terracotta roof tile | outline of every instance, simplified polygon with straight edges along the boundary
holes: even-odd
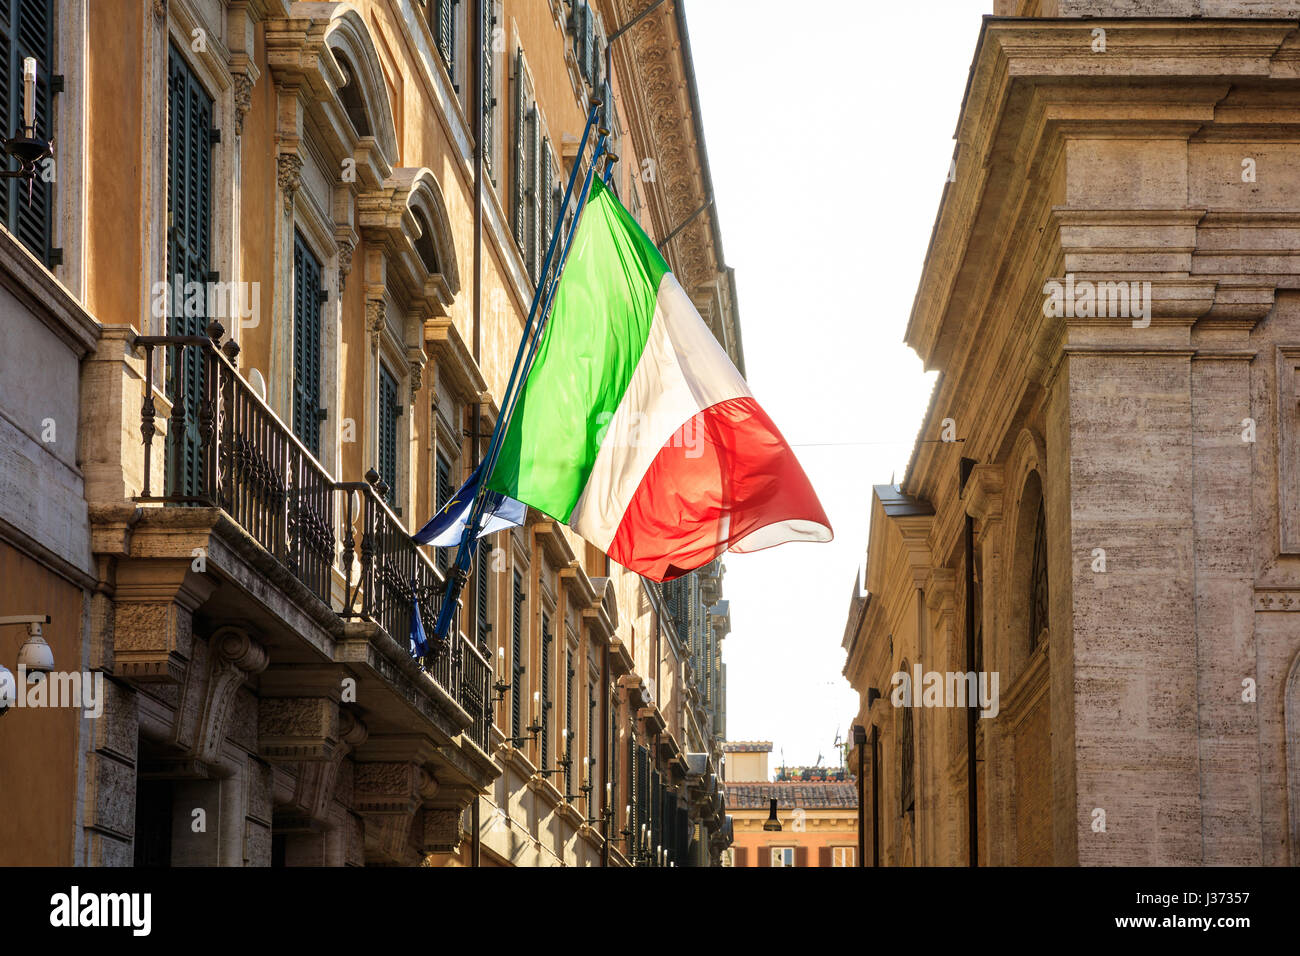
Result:
[[[778,810],[857,808],[857,789],[856,782],[776,782],[726,783],[725,788],[727,809],[767,809],[773,796],[778,800]]]

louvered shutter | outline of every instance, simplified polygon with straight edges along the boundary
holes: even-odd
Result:
[[[539,227],[537,231],[535,255],[540,273],[551,238],[554,227],[554,201],[553,197],[554,165],[551,145],[547,137],[541,140],[540,159],[538,166],[539,176],[537,190],[537,205],[539,216]],[[539,276],[540,285],[546,276]]]
[[[455,65],[454,61],[455,51],[454,16],[457,0],[431,0],[433,25],[437,47],[449,73],[455,81]]]
[[[570,744],[574,733],[573,710],[573,681],[574,673],[572,651],[566,647],[565,664],[565,728],[568,732],[568,737]],[[572,794],[572,762],[566,766],[565,775],[565,794]],[[571,758],[571,748],[559,755],[563,758]]]
[[[539,246],[541,197],[540,180],[541,124],[538,104],[533,100],[529,110],[527,125],[527,162],[525,171],[527,196],[526,255],[528,271],[536,285],[539,281],[541,260],[537,251]]]
[[[617,703],[611,690],[607,694],[609,720],[608,729],[608,744],[607,751],[609,758],[607,772],[607,780],[612,784],[609,789],[610,797],[610,807],[615,813],[613,820],[617,823],[617,809],[620,805],[618,785],[619,781],[618,772],[618,723],[617,718],[618,710]]]
[[[479,540],[476,555],[476,584],[475,588],[476,610],[475,614],[477,643],[480,650],[487,654],[488,638],[490,633],[488,576],[489,572],[489,552],[488,539]]]
[[[804,846],[799,846],[795,848],[795,859],[794,864],[796,867],[805,868],[808,866],[808,847]]]
[[[450,463],[441,452],[435,454],[435,480],[436,512],[441,513],[443,508],[450,502],[455,491],[452,480]],[[436,565],[445,576],[450,562],[451,548],[436,548]]]
[[[322,266],[295,229],[294,262],[294,391],[293,424],[295,434],[314,455],[320,456],[320,409],[322,325],[321,320]]]
[[[650,851],[656,864],[660,861],[659,851],[663,844],[662,823],[662,812],[663,796],[661,778],[658,770],[652,770],[650,791],[651,801],[650,811],[651,821],[651,830]]]
[[[514,237],[522,253],[526,250],[527,220],[528,203],[526,188],[527,153],[528,139],[526,127],[528,107],[523,50],[519,49],[516,55],[512,133],[513,178],[512,187],[512,222]]]
[[[523,690],[522,681],[524,670],[522,663],[522,611],[524,598],[521,574],[514,570],[513,575],[512,610],[512,649],[511,664],[513,671],[511,678],[511,735],[517,738],[521,736],[521,708]]]
[[[818,863],[819,867],[829,867],[833,866],[832,847],[820,847],[818,851]]]
[[[540,717],[541,735],[541,749],[540,758],[542,768],[547,767],[549,763],[550,747],[549,732],[550,728],[549,713],[551,703],[550,690],[550,618],[545,612],[542,616],[541,673],[541,713]]]
[[[638,776],[640,771],[639,750],[634,738],[629,734],[628,743],[628,766],[627,771],[629,790],[627,801],[627,805],[630,809],[630,817],[628,821],[628,826],[632,834],[632,853],[638,852],[640,843],[640,821]]]
[[[757,865],[760,867],[772,867],[772,860],[773,848],[767,847],[759,847],[756,851]]]
[[[745,847],[734,847],[734,867],[749,867],[748,859],[749,855],[749,850]]]
[[[209,280],[210,244],[211,140],[212,101],[178,50],[172,47],[169,58],[169,133],[167,282],[181,284],[196,283],[205,291]],[[199,439],[197,407],[204,388],[200,349],[173,349],[167,383],[170,400],[182,402],[186,425],[183,436],[170,444],[167,494],[191,496],[199,494],[203,451]],[[169,333],[175,335],[203,335],[207,325],[206,295],[200,296],[197,310],[183,294],[180,314],[170,316]],[[10,6],[16,14],[20,7]]]
[[[378,400],[379,446],[378,451],[380,476],[388,486],[387,503],[395,508],[397,500],[397,425],[398,395],[396,379],[381,362],[379,369],[379,393]]]
[[[482,7],[483,18],[481,28],[483,68],[483,88],[479,91],[481,97],[479,106],[483,119],[483,149],[484,163],[490,179],[495,183],[495,166],[493,160],[495,137],[495,107],[496,109],[494,31],[496,20],[494,13],[494,0],[484,0]]]
[[[37,137],[53,140],[51,81],[53,70],[53,0],[0,0],[0,56],[3,60],[3,69],[0,73],[0,121],[4,124],[3,135],[13,135],[23,124],[23,60],[30,56],[37,60],[37,85],[34,98],[34,119]],[[17,178],[0,182],[0,220],[45,266],[51,264],[52,212],[52,184],[43,180],[43,167],[38,164],[36,177],[30,186]],[[17,162],[5,158],[4,169],[17,170]]]
[[[589,3],[585,3],[584,16],[584,37],[583,41],[584,53],[584,60],[583,73],[589,84],[594,87],[596,83],[597,56],[595,36],[595,17],[594,12]]]

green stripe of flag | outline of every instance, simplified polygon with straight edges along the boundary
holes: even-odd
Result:
[[[591,190],[537,355],[510,422],[488,487],[523,502],[566,523],[587,482],[599,450],[601,434],[620,403],[642,355],[653,320],[660,281],[669,269],[661,254],[617,198],[597,178]]]

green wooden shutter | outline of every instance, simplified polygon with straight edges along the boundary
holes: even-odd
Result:
[[[53,0],[0,0],[0,60],[4,61],[0,75],[0,118],[4,135],[12,135],[21,127],[23,120],[23,60],[30,56],[37,60],[37,81],[34,116],[37,136],[49,140],[53,138],[51,81],[54,70],[53,45]],[[0,222],[45,265],[51,265],[52,213],[52,184],[43,180],[41,165],[31,186],[15,178],[0,182]],[[17,170],[17,162],[6,158],[3,168]]]
[[[537,191],[537,202],[539,221],[536,240],[537,244],[535,253],[540,274],[554,227],[554,211],[553,184],[555,176],[552,149],[548,138],[543,138],[541,143],[540,158],[538,165],[539,177]],[[545,277],[539,275],[539,284]]]
[[[632,833],[631,852],[636,853],[640,844],[639,780],[640,763],[639,758],[639,749],[633,736],[629,734],[628,743],[628,768],[629,790],[627,801],[627,805],[630,809],[630,814],[628,826]]]
[[[551,641],[549,616],[543,612],[542,621],[541,673],[541,700],[540,715],[541,737],[541,765],[544,769],[548,765],[550,749],[549,732],[550,727],[549,712],[551,706],[550,685],[550,652],[549,648]]]
[[[608,744],[604,751],[608,754],[607,781],[611,783],[609,790],[611,808],[616,814],[619,804],[617,747],[618,733],[618,725],[617,716],[618,712],[617,701],[611,688],[607,688],[607,701],[609,718],[608,729]],[[617,815],[612,819],[617,820]]]
[[[539,281],[540,259],[537,253],[540,229],[540,167],[541,125],[539,108],[535,100],[531,104],[527,119],[526,167],[525,171],[526,209],[525,257],[529,273],[535,285]]]
[[[488,579],[489,569],[489,539],[485,538],[478,542],[476,554],[476,585],[475,589],[476,609],[475,617],[477,642],[480,649],[486,653],[490,631]]]
[[[294,369],[293,429],[296,435],[315,456],[320,456],[320,396],[322,372],[322,335],[321,304],[323,297],[321,264],[307,245],[299,232],[295,230],[294,255],[294,353]]]
[[[568,732],[568,736],[570,744],[574,732],[573,711],[573,680],[574,674],[572,650],[566,647],[565,696],[565,728]],[[565,771],[565,794],[572,794],[572,765],[570,762]],[[560,755],[567,758],[571,756],[571,746]]]
[[[484,163],[490,179],[495,182],[495,169],[493,159],[493,151],[495,140],[495,65],[494,32],[496,21],[494,13],[494,0],[484,0],[481,35],[483,48],[483,87],[480,91],[480,107],[483,117],[483,147]]]
[[[514,236],[522,253],[526,249],[527,210],[526,170],[528,138],[526,134],[528,104],[525,83],[524,58],[522,48],[517,51],[516,58],[512,131],[512,150],[513,166],[512,189],[512,224]]]
[[[511,735],[516,738],[521,737],[521,715],[523,690],[522,677],[525,671],[522,662],[523,643],[522,638],[522,611],[524,600],[522,577],[516,569],[513,573],[512,613],[512,648],[511,665],[513,669],[511,680]]]
[[[437,47],[440,54],[457,90],[455,68],[455,8],[458,0],[432,0],[431,19]]]
[[[595,20],[594,13],[589,3],[583,3],[583,48],[582,71],[589,84],[595,87],[596,81]]]
[[[175,46],[169,56],[169,128],[167,281],[172,284],[198,283],[205,291],[210,278],[210,224],[212,100]],[[197,406],[204,392],[203,367],[199,348],[173,349],[167,378],[169,399],[184,403],[186,425],[184,437],[170,445],[167,472],[167,494],[193,496],[200,492],[203,453],[198,432]],[[204,335],[207,323],[205,294],[196,308],[186,295],[179,315],[170,315],[169,335]]]
[[[435,509],[439,514],[451,499],[455,491],[451,476],[451,464],[440,452],[435,455]],[[436,548],[436,564],[440,571],[445,575],[449,567],[451,548]]]
[[[396,379],[381,362],[379,366],[378,423],[378,452],[380,476],[388,486],[387,503],[396,508],[397,496],[397,440],[398,388]]]

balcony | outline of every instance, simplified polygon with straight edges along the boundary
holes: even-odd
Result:
[[[441,607],[444,579],[433,562],[415,543],[384,499],[387,489],[372,470],[365,481],[337,482],[236,370],[234,359],[239,349],[230,342],[218,349],[220,326],[214,323],[205,336],[134,336],[132,345],[143,356],[144,394],[138,427],[143,440],[143,488],[134,500],[142,505],[215,510],[235,524],[262,554],[294,580],[318,604],[315,617],[335,618],[344,633],[354,623],[377,629],[390,654],[385,664],[392,673],[405,669],[392,648],[408,649],[413,612],[417,605],[431,642],[427,656],[416,660],[422,676],[458,706],[453,724],[487,756],[491,667],[486,654],[460,631],[459,612],[454,619],[451,640],[438,642],[431,633]],[[165,418],[159,418],[155,375],[171,407]]]

